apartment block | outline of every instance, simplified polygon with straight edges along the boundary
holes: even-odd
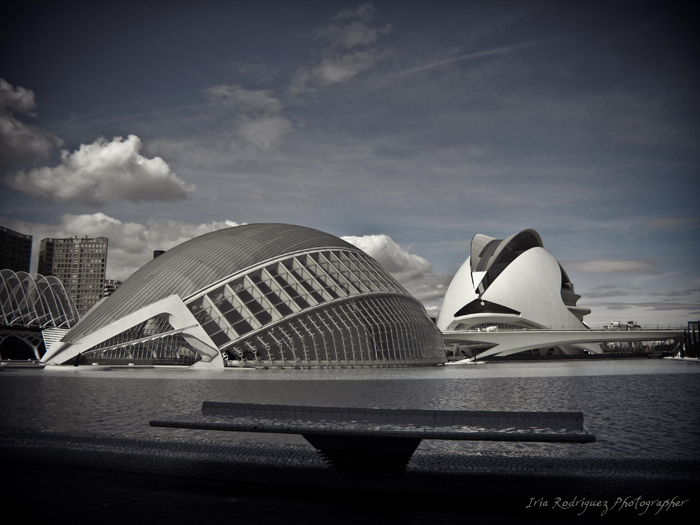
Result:
[[[60,239],[42,239],[40,246],[38,273],[44,275],[52,275],[60,279],[70,297],[76,306],[78,313],[82,316],[104,297],[105,277],[108,246],[108,239],[104,237],[95,238],[79,237]]]
[[[32,236],[23,234],[4,227],[0,226],[0,269],[9,269],[16,272],[23,271],[29,273],[32,247]]]

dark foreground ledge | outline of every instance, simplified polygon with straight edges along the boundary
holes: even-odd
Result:
[[[538,512],[565,520],[572,517],[573,512],[552,513],[552,509],[525,508],[534,500],[543,498],[552,504],[556,498],[596,501],[641,497],[643,501],[668,499],[689,500],[684,509],[698,509],[697,490],[700,480],[700,461],[696,458],[634,458],[611,456],[596,458],[575,458],[505,454],[476,455],[418,449],[405,473],[349,474],[329,469],[310,446],[266,443],[219,443],[202,440],[170,439],[145,439],[0,429],[0,459],[4,494],[19,492],[39,502],[60,494],[64,497],[71,480],[86,479],[84,474],[60,478],[75,469],[116,479],[133,474],[152,481],[142,483],[142,490],[152,491],[166,480],[179,480],[175,485],[200,487],[210,485],[234,498],[239,494],[254,494],[261,497],[279,492],[318,497],[324,494],[335,505],[352,507],[356,503],[379,497],[394,501],[398,498],[407,509],[412,505],[428,505],[437,512],[457,506],[456,512],[513,512],[532,517]],[[107,487],[93,484],[87,493],[74,493],[65,504],[76,510],[85,505],[97,505]],[[59,477],[42,494],[38,484],[47,483],[53,474]],[[667,510],[668,518],[677,511]],[[17,480],[20,475],[31,479]]]

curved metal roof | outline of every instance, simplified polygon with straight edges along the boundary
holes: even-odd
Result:
[[[471,263],[472,271],[488,271],[496,262],[501,254],[508,248],[517,251],[523,251],[533,247],[543,247],[543,242],[538,232],[533,229],[526,229],[503,240],[497,239],[481,234],[476,234],[473,238],[470,252],[471,256]]]
[[[283,224],[251,224],[215,231],[190,240],[171,249],[142,267],[131,276],[107,299],[95,306],[62,341],[72,343],[85,335],[165,297],[176,294],[183,299],[217,281],[247,268],[286,254],[306,250],[329,248],[356,249],[354,246],[330,234],[309,228]]]

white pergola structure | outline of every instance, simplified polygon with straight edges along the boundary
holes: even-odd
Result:
[[[40,351],[44,342],[43,332],[49,333],[65,331],[75,325],[79,319],[77,311],[60,280],[53,276],[31,275],[25,272],[16,272],[3,268],[0,272],[0,344],[10,337],[15,337],[23,341],[32,348],[36,359],[41,358]]]

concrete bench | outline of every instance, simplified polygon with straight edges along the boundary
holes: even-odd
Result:
[[[242,403],[203,402],[202,413],[207,419],[203,421],[149,421],[152,427],[178,428],[225,431],[300,434],[317,449],[324,460],[338,470],[404,470],[422,439],[539,442],[590,443],[596,440],[584,427],[583,414],[579,412],[510,412],[357,408],[279,405]]]

